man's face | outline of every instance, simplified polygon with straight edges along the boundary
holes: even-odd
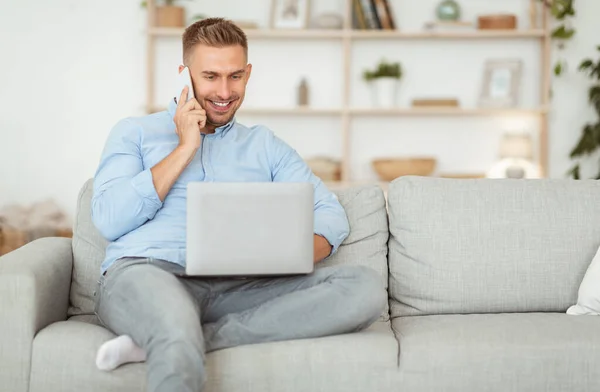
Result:
[[[197,44],[189,57],[189,67],[196,99],[206,112],[207,116],[207,125],[217,127],[227,124],[231,120],[243,101],[246,87],[251,71],[251,65],[247,63],[246,55],[242,46],[238,45],[219,48]],[[180,66],[180,72],[184,66]]]

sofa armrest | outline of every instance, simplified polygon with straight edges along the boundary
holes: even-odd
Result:
[[[5,390],[19,392],[28,392],[29,382],[33,339],[36,333],[51,323],[62,320],[66,320],[73,262],[71,238],[40,238],[1,257],[0,258],[0,368],[2,372],[0,383]]]

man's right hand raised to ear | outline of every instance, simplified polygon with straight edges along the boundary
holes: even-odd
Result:
[[[196,152],[200,148],[201,142],[201,130],[206,126],[206,113],[195,98],[187,102],[188,87],[186,86],[183,90],[181,95],[178,101],[174,121],[176,126],[175,130],[179,138],[179,144],[171,153],[155,166],[151,168],[154,186],[161,201],[163,201],[173,185],[181,174],[192,160]]]
[[[188,90],[188,86],[185,86],[178,101],[174,120],[176,127],[176,132],[180,141],[179,146],[198,149],[200,147],[201,139],[201,130],[206,126],[206,112],[200,105],[196,99],[192,99],[187,103]]]

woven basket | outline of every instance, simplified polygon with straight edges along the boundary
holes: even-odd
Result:
[[[340,181],[341,177],[341,163],[335,160],[323,157],[317,157],[310,159],[306,160],[307,165],[310,167],[314,174],[318,177],[323,181]]]
[[[391,181],[399,177],[408,175],[425,176],[431,175],[435,169],[436,165],[436,158],[399,158],[379,159],[373,160],[372,164],[381,181]]]

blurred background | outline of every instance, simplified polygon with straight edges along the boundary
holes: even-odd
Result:
[[[569,173],[580,161],[569,156],[579,143],[586,124],[598,125],[598,113],[589,102],[588,91],[600,78],[578,70],[581,61],[598,58],[600,1],[596,0],[311,0],[181,0],[177,1],[93,0],[0,0],[0,56],[0,218],[32,227],[34,218],[69,228],[77,205],[77,195],[84,182],[93,176],[108,133],[116,122],[127,116],[141,116],[164,109],[172,96],[181,55],[181,35],[185,26],[205,17],[221,16],[235,21],[247,31],[253,72],[238,120],[247,125],[264,124],[294,147],[333,188],[371,182],[386,186],[387,181],[400,175],[411,174],[451,177],[573,178]],[[583,146],[594,153],[581,161],[580,177],[596,177],[600,168],[595,150],[600,138],[588,137]]]

